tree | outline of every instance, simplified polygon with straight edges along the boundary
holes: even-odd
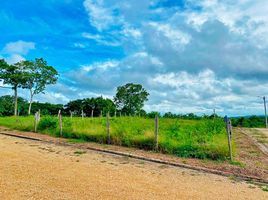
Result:
[[[138,114],[141,110],[144,105],[144,102],[148,100],[149,93],[139,84],[127,83],[126,85],[117,87],[117,92],[115,98],[114,96],[114,101],[116,105],[117,109],[118,109],[127,114],[132,114],[130,115]]]
[[[25,72],[21,66],[17,63],[13,65],[9,65],[5,60],[1,59],[0,62],[0,79],[4,80],[3,81],[3,84],[6,84],[11,85],[13,90],[14,90],[14,115],[17,116],[18,108],[18,92],[17,94],[18,88],[23,87],[26,83],[27,77],[29,76],[27,72]]]
[[[9,116],[13,115],[14,106],[13,99],[14,101],[14,96],[6,95],[0,97],[0,116]],[[28,104],[26,100],[20,97],[18,97],[18,108],[20,115],[25,115],[27,112],[27,108]]]
[[[28,75],[26,83],[26,84],[22,87],[30,90],[30,98],[28,111],[28,115],[30,115],[34,95],[36,95],[40,93],[44,93],[46,86],[50,84],[55,84],[57,81],[58,77],[58,73],[52,66],[48,66],[46,61],[41,58],[37,58],[39,59],[35,59],[35,61],[22,61],[18,63],[19,67],[20,65]]]
[[[77,115],[81,113],[83,109],[83,111],[86,115],[87,116],[91,116],[92,112],[92,110],[94,110],[93,115],[96,116],[100,116],[101,113],[103,113],[103,115],[109,112],[111,113],[109,114],[114,114],[115,112],[115,105],[111,99],[105,99],[102,97],[99,97],[95,98],[91,98],[79,99],[71,101],[63,107],[65,107],[65,112],[67,113],[72,112]]]
[[[65,110],[65,112],[72,112],[76,115],[82,114],[81,113],[84,108],[83,105],[83,101],[82,99],[78,99],[76,100],[71,101],[64,106]]]

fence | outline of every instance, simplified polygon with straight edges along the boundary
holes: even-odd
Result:
[[[226,137],[225,127],[231,127],[224,125],[223,119],[199,120],[167,119],[156,116],[154,120],[137,116],[135,117],[125,117],[115,116],[111,117],[109,112],[107,112],[105,117],[101,116],[97,118],[92,116],[88,117],[81,115],[80,117],[76,117],[71,114],[70,117],[63,117],[60,110],[56,121],[54,117],[44,115],[40,121],[40,114],[36,114],[34,127],[35,131],[41,132],[50,133],[60,137],[73,138],[102,143],[126,146],[131,146],[141,148],[143,149],[175,154],[181,156],[202,158],[223,159],[229,156],[232,160],[232,154],[227,155],[225,152],[232,151],[231,137],[228,136],[228,143]],[[218,138],[215,143],[211,143],[211,137]],[[44,123],[50,120],[53,121],[49,124],[44,126]],[[46,130],[39,128],[39,124],[41,128],[46,126]],[[226,129],[228,134],[230,129]]]

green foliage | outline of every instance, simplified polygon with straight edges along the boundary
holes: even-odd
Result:
[[[13,90],[14,90],[14,114],[16,117],[17,113],[17,103],[18,97],[17,92],[18,88],[23,87],[26,83],[30,73],[23,68],[19,63],[12,65],[7,64],[5,60],[1,59],[0,60],[0,79],[3,80],[3,84],[11,85]]]
[[[23,71],[27,72],[27,76],[26,81],[22,86],[23,88],[31,90],[30,91],[30,101],[28,113],[29,115],[31,112],[31,104],[33,100],[33,96],[38,94],[40,93],[44,93],[44,91],[47,85],[54,84],[57,82],[58,77],[58,73],[52,66],[48,66],[46,61],[44,59],[40,58],[39,59],[35,59],[35,61],[22,61],[16,64],[19,66],[23,69]]]
[[[46,117],[42,117],[38,125],[38,130],[42,130],[40,131],[47,129],[56,129],[58,126],[58,122],[57,118],[53,117],[45,116]]]
[[[123,85],[125,86],[120,86],[117,88],[117,92],[114,98],[114,101],[116,105],[117,109],[118,109],[125,113],[129,115],[129,114],[132,115],[139,114],[141,110],[144,105],[144,102],[148,100],[149,93],[139,84],[127,83],[129,84]]]
[[[34,102],[32,105],[32,109],[33,113],[34,113],[40,110],[41,111],[41,115],[57,115],[59,110],[63,110],[64,109],[62,104],[56,104],[44,103]],[[0,99],[0,116],[10,116],[14,114],[13,109],[14,111],[14,96],[7,95],[5,96],[1,96]],[[29,104],[26,100],[20,97],[18,97],[18,112],[20,116],[22,115],[26,115],[28,114],[28,110]]]
[[[240,127],[257,128],[264,128],[265,126],[265,118],[261,116],[256,116],[255,115],[248,117],[244,117],[232,118],[232,125],[236,127]]]
[[[23,70],[23,67],[22,67],[17,63],[13,65],[11,65],[7,64],[5,60],[1,59],[0,60],[0,79],[4,80],[3,81],[3,84],[7,84],[12,86],[13,89],[18,89],[16,88],[21,87],[26,83],[29,73]]]
[[[3,80],[3,84],[11,85],[14,92],[15,99],[14,108],[14,115],[17,115],[17,92],[18,88],[30,89],[30,101],[28,114],[30,114],[32,100],[34,95],[41,93],[43,93],[47,85],[51,84],[55,84],[58,78],[58,73],[52,66],[48,66],[46,61],[41,58],[39,59],[35,59],[35,61],[22,61],[12,65],[7,64],[5,60],[1,59],[0,62],[0,79]]]
[[[151,118],[155,118],[156,116],[160,117],[160,113],[155,111],[151,111],[153,112],[147,113],[146,117]]]
[[[189,120],[177,119],[159,118],[159,152],[173,154],[182,157],[188,157],[204,159],[222,160],[228,158],[228,146],[224,123],[222,119],[211,119]],[[154,119],[137,117],[110,117],[110,123],[111,143],[115,145],[120,145],[130,147],[134,147],[148,150],[152,150],[154,147]],[[90,118],[73,117],[72,119],[68,117],[63,117],[63,135],[65,138],[69,138],[81,141],[89,141],[103,144],[107,144],[106,121],[106,117]],[[2,125],[21,130],[32,130],[33,128],[34,121],[33,117],[19,117],[19,124],[14,117],[0,117],[0,125]],[[41,120],[38,126],[38,131],[59,137],[59,126],[57,117],[53,117],[41,116]]]
[[[14,96],[7,95],[5,96],[1,96],[0,99],[0,116],[10,116],[14,114]],[[27,108],[28,104],[26,100],[20,97],[18,97],[18,111],[19,115],[25,115],[27,112]]]
[[[42,103],[38,102],[33,102],[32,105],[32,113],[35,113],[40,110],[41,111],[41,115],[53,115],[53,116],[57,115],[59,110],[63,110],[64,108],[65,107],[61,104]]]
[[[96,117],[100,116],[101,114],[105,116],[109,111],[110,115],[114,115],[116,109],[114,104],[113,101],[107,98],[106,99],[102,97],[99,97],[95,98],[91,98],[79,99],[72,101],[71,101],[65,105],[65,114],[70,114],[71,111],[75,116],[81,115],[83,109],[84,114],[87,116],[91,116],[91,112],[93,109],[93,116]]]

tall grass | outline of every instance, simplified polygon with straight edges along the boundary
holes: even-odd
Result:
[[[215,159],[226,159],[228,156],[228,149],[226,132],[223,120],[219,119],[215,119],[215,121],[207,119],[199,120],[192,120],[172,119],[160,118],[159,123],[159,152],[173,154],[182,157],[203,158]],[[110,124],[111,144],[130,147],[135,147],[148,150],[152,150],[154,147],[154,121],[155,120],[137,117],[120,117],[116,118],[110,118]],[[70,117],[63,117],[63,137],[67,138],[71,138],[100,143],[107,144],[106,122],[106,118],[86,118],[82,119],[78,117],[68,118]],[[33,131],[34,127],[34,117],[0,117],[0,125],[6,126],[15,129],[27,131]],[[54,136],[59,137],[59,125],[57,117],[43,116],[38,125],[38,132]]]

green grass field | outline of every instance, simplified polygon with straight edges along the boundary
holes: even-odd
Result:
[[[188,120],[159,118],[159,151],[163,153],[174,154],[181,157],[188,157],[205,159],[206,158],[216,160],[223,160],[228,158],[228,151],[227,138],[224,123],[222,119],[216,119],[215,121],[206,119],[200,120]],[[110,118],[110,124],[111,144],[150,150],[154,149],[154,119],[150,119],[138,117],[119,117],[117,118]],[[107,143],[106,118],[87,118],[81,119],[81,117],[63,117],[63,137],[68,138],[79,139],[85,141],[95,142],[104,144]],[[30,117],[0,117],[0,125],[24,131],[34,131],[34,117]],[[60,136],[58,117],[42,116],[38,126],[38,132],[58,137]]]

